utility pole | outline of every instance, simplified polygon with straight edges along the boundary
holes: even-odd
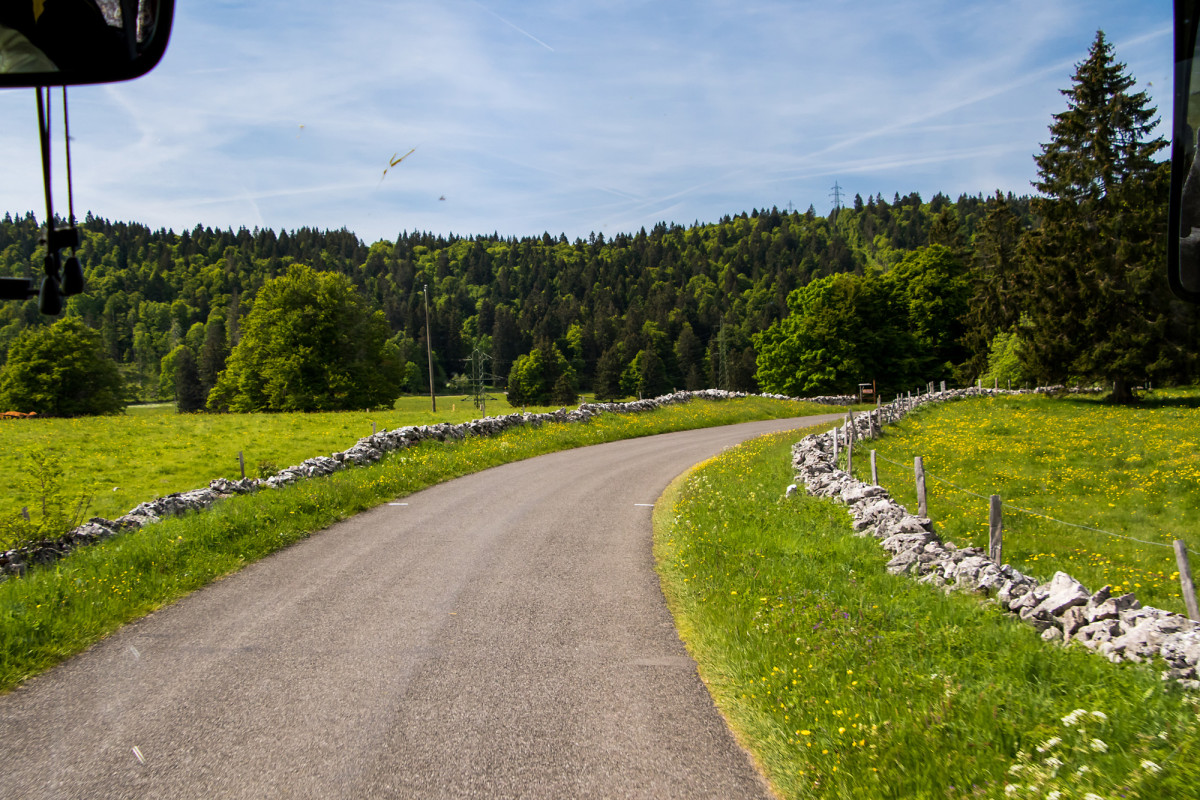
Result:
[[[436,413],[436,400],[434,384],[434,375],[432,365],[431,342],[431,331],[428,298],[428,288],[426,283],[424,286],[424,296],[426,320],[426,330],[427,354],[432,412]]]
[[[719,333],[719,371],[718,380],[721,389],[729,391],[729,377],[725,331],[725,324],[723,320],[721,326]]]

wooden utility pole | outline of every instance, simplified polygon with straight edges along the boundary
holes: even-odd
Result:
[[[431,341],[431,330],[428,299],[428,289],[427,284],[424,287],[424,296],[426,319],[426,330],[427,354],[431,401],[432,411],[436,414],[436,401],[434,381],[434,374],[432,366]]]

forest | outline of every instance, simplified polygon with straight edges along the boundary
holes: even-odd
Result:
[[[599,399],[708,387],[805,395],[850,391],[870,381],[884,394],[914,389],[933,381],[1096,382],[1113,386],[1116,399],[1128,401],[1136,385],[1197,382],[1197,309],[1172,299],[1164,276],[1168,165],[1154,159],[1166,142],[1150,137],[1154,113],[1099,33],[1039,156],[1036,195],[899,196],[862,195],[824,215],[771,206],[688,226],[661,223],[648,230],[569,241],[566,236],[443,235],[414,231],[368,245],[349,230],[158,230],[88,214],[80,223],[87,292],[68,299],[64,313],[98,333],[102,352],[118,366],[129,402],[177,399],[176,377],[193,374],[189,408],[200,408],[222,374],[264,285],[299,266],[342,276],[366,307],[383,315],[400,391],[427,392],[425,300],[436,390],[460,390],[478,374],[530,401],[590,391]],[[39,277],[45,252],[38,218],[9,214],[0,221],[0,275]],[[24,331],[51,324],[33,301],[0,304],[0,365]]]
[[[132,401],[163,400],[162,360],[182,344],[192,349],[203,381],[211,387],[239,337],[239,324],[263,284],[298,263],[348,276],[372,306],[382,311],[405,358],[423,367],[410,374],[411,391],[426,391],[424,286],[428,288],[435,379],[442,389],[455,374],[466,374],[473,349],[478,345],[489,355],[488,370],[502,385],[516,359],[536,347],[555,347],[576,365],[580,388],[591,389],[603,355],[622,353],[622,369],[641,351],[652,346],[665,364],[666,389],[718,385],[756,391],[754,335],[786,316],[788,293],[824,276],[888,271],[908,253],[934,242],[965,255],[976,225],[996,199],[935,197],[929,204],[916,196],[862,199],[830,216],[757,210],[690,227],[662,225],[606,240],[601,234],[569,243],[565,237],[437,236],[423,232],[401,233],[394,242],[363,243],[350,231],[215,230],[200,227],[179,233],[87,215],[80,225],[87,292],[69,299],[63,315],[76,317],[100,333],[106,354],[120,365]],[[45,252],[39,220],[31,214],[0,219],[0,274],[39,277]],[[35,300],[0,305],[0,359],[21,330],[54,322],[38,313]],[[1002,202],[1028,218],[1028,201],[1009,197]]]

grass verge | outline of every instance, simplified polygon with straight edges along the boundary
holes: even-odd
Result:
[[[284,488],[230,499],[205,512],[162,522],[75,552],[49,567],[0,583],[0,691],[4,691],[86,647],[127,622],[335,522],[380,503],[468,473],[554,451],[665,432],[816,413],[829,413],[827,406],[753,398],[723,402],[699,401],[640,414],[605,414],[586,423],[515,429],[496,437],[472,438],[453,443],[428,442],[390,455],[374,467],[345,470],[324,479],[306,481]]]
[[[1161,682],[1152,666],[1112,665],[1088,651],[1043,644],[1033,629],[970,597],[950,596],[885,571],[887,555],[873,539],[854,537],[844,508],[804,496],[783,500],[783,488],[792,481],[788,448],[799,436],[794,432],[755,440],[709,460],[674,483],[655,508],[655,552],[663,588],[681,634],[717,704],[781,796],[789,798],[964,798],[970,797],[1157,798],[1194,796],[1200,739],[1196,700]]]
[[[1184,613],[1172,540],[1183,539],[1192,551],[1200,547],[1200,396],[1187,390],[1179,392],[1155,392],[1153,401],[1136,408],[1113,407],[1093,398],[1055,399],[1025,396],[966,400],[926,407],[887,429],[882,437],[861,447],[855,458],[855,476],[870,483],[869,448],[877,449],[880,483],[901,503],[915,512],[917,506],[912,464],[914,456],[922,456],[927,477],[928,511],[941,537],[962,546],[988,546],[988,495],[999,494],[1004,502],[1004,561],[1044,581],[1061,569],[1094,591],[1107,583],[1117,592],[1134,592],[1144,604]],[[1054,522],[1018,509],[1038,512],[1065,522]]]

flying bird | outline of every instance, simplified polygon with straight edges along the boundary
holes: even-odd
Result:
[[[383,173],[381,176],[381,182],[389,170],[399,164],[416,150],[415,146],[402,156],[397,157],[396,153],[389,161],[389,167],[384,169]]]

